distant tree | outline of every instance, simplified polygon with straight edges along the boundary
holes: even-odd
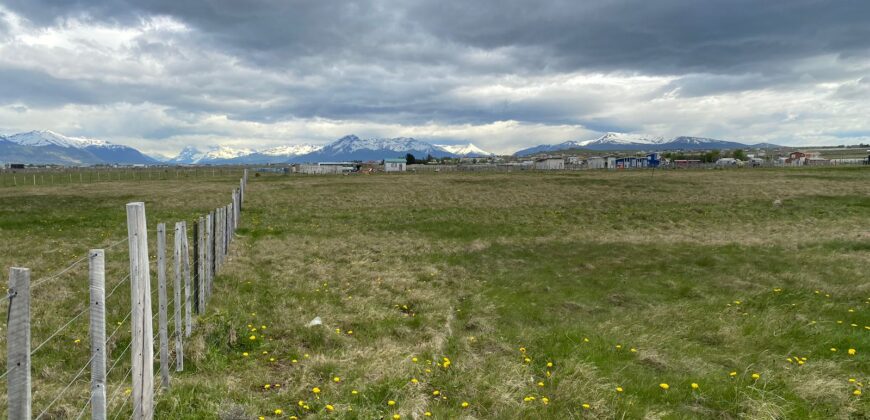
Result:
[[[712,150],[702,155],[701,160],[706,163],[710,163],[715,162],[719,159],[721,155],[719,150]]]
[[[407,154],[406,155],[406,164],[410,165],[416,163],[416,160],[413,154],[409,153]]]
[[[426,163],[432,162],[435,159],[431,154],[427,154],[426,161]]]
[[[745,153],[742,149],[738,149],[733,152],[733,158],[741,160],[746,160],[747,158]]]

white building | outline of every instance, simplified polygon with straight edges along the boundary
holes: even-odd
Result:
[[[564,159],[560,158],[543,158],[535,161],[534,166],[535,170],[565,170],[565,163]]]
[[[384,168],[385,172],[406,172],[406,159],[384,159]]]

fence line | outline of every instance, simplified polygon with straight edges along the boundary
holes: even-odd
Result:
[[[189,336],[194,326],[192,312],[203,314],[214,289],[215,277],[225,263],[239,223],[247,179],[246,169],[237,188],[233,188],[230,203],[219,207],[193,223],[193,261],[191,265],[186,221],[175,222],[173,258],[174,279],[168,282],[166,276],[166,223],[157,224],[157,289],[152,291],[150,275],[152,261],[148,253],[148,230],[144,203],[127,203],[128,233],[126,238],[112,243],[101,249],[93,249],[85,256],[54,274],[30,283],[30,270],[26,268],[11,268],[9,279],[7,333],[7,368],[0,378],[7,377],[8,418],[29,419],[32,412],[31,357],[86,313],[90,312],[89,336],[91,357],[40,412],[36,419],[49,415],[52,408],[81,377],[87,369],[91,368],[90,395],[76,416],[81,418],[90,406],[93,419],[104,420],[120,391],[130,384],[132,402],[132,419],[152,419],[155,394],[154,343],[159,337],[161,388],[169,390],[169,364],[176,362],[176,372],[183,371],[183,336]],[[30,295],[34,288],[63,276],[85,260],[89,260],[90,303],[40,343],[31,351]],[[105,252],[125,242],[129,245],[130,271],[105,294]],[[131,290],[131,309],[106,338],[105,317],[108,299],[129,279]],[[130,319],[131,340],[106,370],[106,347]],[[107,400],[108,378],[129,351],[131,366],[111,395]],[[174,321],[175,352],[170,353],[168,325]],[[156,291],[158,296],[158,315],[152,312],[151,299]],[[166,287],[173,287],[172,299],[168,299]],[[123,403],[114,417],[126,412]],[[173,312],[169,318],[168,310],[174,303]]]

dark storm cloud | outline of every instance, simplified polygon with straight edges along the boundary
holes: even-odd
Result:
[[[433,63],[455,62],[459,59],[449,47],[469,47],[487,50],[517,46],[515,68],[500,68],[505,72],[522,71],[627,70],[645,73],[739,73],[762,70],[768,65],[818,54],[866,54],[870,37],[870,2],[859,0],[830,1],[812,0],[767,1],[748,0],[708,1],[680,0],[554,0],[542,2],[521,0],[437,1],[291,1],[265,0],[249,2],[230,0],[202,1],[106,1],[12,0],[8,6],[38,22],[51,23],[59,16],[89,15],[99,20],[129,22],[143,15],[170,15],[178,18],[202,31],[214,43],[266,66],[291,66],[301,56],[350,56],[375,62],[410,61]],[[432,36],[440,42],[428,45],[423,41]]]
[[[205,116],[224,116],[231,121],[269,123],[318,118],[390,124],[484,124],[509,120],[546,125],[576,125],[599,131],[672,130],[684,127],[722,133],[766,119],[772,124],[802,114],[777,109],[702,122],[690,104],[668,114],[666,107],[648,104],[660,98],[697,98],[749,91],[800,94],[849,105],[847,112],[859,110],[866,99],[870,48],[870,2],[863,0],[705,0],[507,0],[443,1],[373,0],[369,1],[203,0],[4,0],[2,6],[37,28],[63,28],[69,18],[87,25],[141,28],[153,17],[170,17],[190,30],[144,32],[122,47],[81,54],[75,46],[60,66],[83,71],[53,71],[50,48],[38,43],[27,47],[37,52],[8,69],[0,65],[0,103],[47,107],[68,104],[157,104],[183,127],[159,127],[140,134],[147,138],[197,133],[196,120]],[[105,72],[80,64],[103,57],[117,60]],[[0,44],[16,29],[0,18]],[[729,105],[736,115],[746,107]],[[823,91],[829,81],[840,86]]]

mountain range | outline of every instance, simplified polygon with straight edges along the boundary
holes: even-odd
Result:
[[[437,145],[409,137],[364,139],[350,134],[324,146],[307,144],[278,146],[261,150],[215,146],[204,151],[191,146],[185,147],[173,158],[159,158],[148,156],[131,147],[96,139],[66,136],[52,131],[32,131],[8,136],[0,136],[0,163],[57,164],[75,166],[102,164],[171,164],[255,164],[339,161],[364,161],[403,157],[409,153],[419,158],[430,156],[438,158],[449,157],[485,157],[494,155],[470,143],[463,145]],[[671,139],[632,134],[608,133],[598,138],[584,141],[571,141],[550,145],[540,145],[518,151],[513,155],[521,157],[577,149],[600,151],[638,151],[730,149],[752,147],[779,147],[768,144],[751,146],[735,142],[707,138],[682,136]]]
[[[571,141],[550,145],[540,145],[520,150],[514,153],[514,156],[522,157],[543,153],[549,153],[574,149],[579,149],[595,151],[646,151],[736,149],[751,147],[780,147],[769,144],[749,145],[741,143],[710,138],[681,136],[670,139],[633,134],[615,133],[610,132],[596,139],[583,141]]]
[[[39,164],[56,164],[74,166],[82,166],[100,164],[153,164],[160,163],[155,159],[150,157],[131,147],[112,143],[102,140],[80,137],[71,137],[47,130],[45,131],[34,131],[6,136],[0,135],[0,162],[17,163],[17,162]]]

